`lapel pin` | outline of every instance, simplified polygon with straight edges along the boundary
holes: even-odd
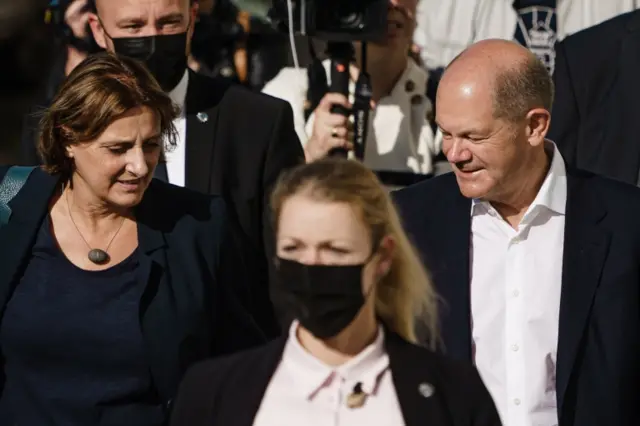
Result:
[[[203,112],[199,112],[196,116],[198,120],[202,123],[206,123],[207,122],[209,118],[208,114]]]
[[[234,73],[234,70],[229,66],[224,66],[220,71],[220,73],[223,77],[228,78],[232,77]]]
[[[367,398],[367,394],[363,391],[362,387],[362,383],[358,382],[354,387],[353,391],[348,395],[346,403],[347,407],[351,409],[359,408],[363,406]]]
[[[423,397],[428,398],[432,396],[434,392],[434,388],[431,384],[424,382],[426,383],[421,383],[418,388],[419,393],[423,396]]]

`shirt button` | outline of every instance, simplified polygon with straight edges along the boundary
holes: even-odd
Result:
[[[521,403],[520,399],[516,398],[517,399],[513,399],[515,400],[513,401],[515,405],[519,406]]]
[[[513,294],[513,297],[518,297],[520,294],[519,290],[514,290],[512,294]]]
[[[519,346],[515,344],[511,346],[512,351],[517,352],[519,350]]]

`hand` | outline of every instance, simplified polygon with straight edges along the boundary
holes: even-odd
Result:
[[[87,7],[87,0],[76,0],[71,3],[65,12],[64,20],[77,38],[81,39],[87,36],[87,24],[89,20],[89,11]]]
[[[409,53],[409,57],[413,59],[419,67],[426,68],[422,59],[421,55],[422,49],[417,44],[413,43],[410,48]]]
[[[348,109],[352,107],[348,100],[344,95],[336,93],[328,93],[323,98],[315,111],[315,119],[311,136],[308,141],[305,147],[305,155],[307,163],[313,161],[326,157],[331,150],[335,148],[342,148],[348,150],[353,150],[353,128],[352,124],[346,116],[331,112],[332,105],[340,105]]]

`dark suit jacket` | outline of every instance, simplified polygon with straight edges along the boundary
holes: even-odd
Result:
[[[221,79],[214,79],[190,72],[186,102],[186,187],[200,192],[221,195],[225,198],[234,217],[247,237],[247,248],[253,255],[252,299],[254,313],[266,332],[271,335],[279,334],[269,299],[269,274],[274,253],[274,238],[270,224],[269,203],[270,190],[282,171],[304,161],[304,153],[293,126],[293,116],[291,108],[287,102],[259,93],[255,93]],[[27,118],[22,144],[23,148],[22,164],[31,165],[40,163],[34,148],[38,126],[38,114],[30,114]]]
[[[629,426],[640,425],[640,295],[640,190],[630,185],[567,168],[567,200],[556,377],[557,398],[560,426]],[[447,353],[455,358],[469,360],[472,356],[472,343],[470,305],[470,273],[471,201],[460,194],[454,174],[450,173],[395,193],[395,201],[401,212],[405,228],[431,272],[437,289],[444,300],[441,330]]]
[[[157,391],[162,399],[169,405],[187,368],[195,362],[216,355],[229,353],[264,343],[265,338],[236,296],[236,291],[244,282],[242,273],[245,269],[242,258],[235,249],[237,242],[231,236],[224,202],[218,197],[212,197],[154,180],[147,190],[141,203],[136,209],[140,256],[139,273],[141,284],[145,288],[140,305],[142,333],[149,353],[149,364]],[[49,200],[58,186],[59,178],[36,169],[20,192],[9,204],[12,214],[8,224],[0,228],[0,318],[14,290],[19,283],[41,224],[48,213]],[[0,181],[4,176],[8,167],[0,167]],[[5,379],[0,376],[0,393]]]
[[[385,344],[388,355],[394,384],[406,426],[421,426],[427,424],[434,426],[497,426],[501,424],[493,402],[476,371],[469,363],[450,360],[421,347],[412,345],[393,333],[387,332]],[[268,385],[280,362],[287,338],[281,337],[265,346],[227,357],[200,363],[188,372],[180,387],[172,415],[171,425],[178,426],[222,425],[229,426],[251,426],[257,413]],[[424,383],[432,384],[434,391],[431,397],[423,397],[418,388]]]
[[[640,129],[640,11],[634,11],[619,16],[570,36],[556,46],[556,61],[554,78],[556,91],[549,136],[556,144],[567,162],[576,167],[633,184],[638,184],[640,165],[640,143],[638,136]]]

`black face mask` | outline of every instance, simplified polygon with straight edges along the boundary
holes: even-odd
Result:
[[[112,38],[116,54],[131,57],[142,61],[154,76],[164,91],[170,91],[176,87],[182,78],[187,66],[186,46],[187,40],[187,31],[177,34],[140,37]]]
[[[100,51],[101,49],[95,41],[89,24],[87,23],[85,31],[85,36],[81,37],[77,37],[73,32],[70,27],[65,24],[62,33],[62,37],[65,43],[73,47],[81,52],[84,52],[90,54],[95,53]]]
[[[277,268],[278,281],[277,285],[282,293],[284,306],[281,307],[293,315],[300,323],[306,329],[316,337],[322,339],[334,337],[347,327],[355,318],[362,308],[365,302],[362,286],[362,272],[365,264],[351,265],[307,265],[292,261],[279,258]]]

